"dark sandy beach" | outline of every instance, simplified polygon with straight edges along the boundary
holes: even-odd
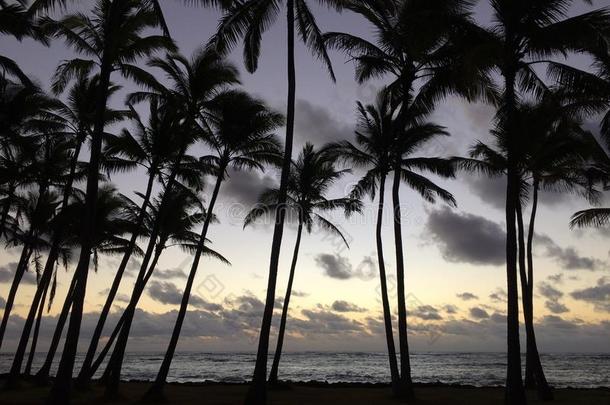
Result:
[[[270,404],[395,404],[399,402],[391,398],[390,387],[383,385],[304,383],[291,383],[269,391]],[[172,404],[241,404],[248,385],[240,384],[197,383],[167,384],[165,401],[159,401]],[[418,385],[416,389],[417,403],[424,404],[451,404],[456,405],[465,404],[503,404],[503,387],[488,387],[484,388],[463,386],[429,385]],[[121,399],[110,401],[103,399],[103,388],[95,384],[86,392],[74,391],[73,404],[126,404],[139,402],[149,385],[145,382],[123,382],[121,386]],[[610,405],[610,388],[590,389],[564,388],[555,390],[556,399],[551,404],[581,404]],[[48,387],[34,387],[26,382],[22,390],[10,391],[3,391],[0,396],[0,404],[38,404],[44,401]],[[544,403],[537,400],[534,392],[530,392],[528,396],[531,404]]]

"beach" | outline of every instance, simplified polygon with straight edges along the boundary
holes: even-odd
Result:
[[[278,388],[269,390],[269,404],[394,404],[399,402],[392,398],[389,386],[385,384],[330,384],[315,382],[307,383],[284,383]],[[248,385],[244,384],[210,383],[168,383],[165,390],[165,398],[159,398],[159,402],[174,404],[204,403],[209,404],[242,404]],[[504,389],[500,387],[482,387],[433,384],[416,384],[417,403],[426,404],[450,404],[454,405],[467,404],[502,404]],[[122,382],[120,389],[120,399],[106,400],[103,395],[103,387],[95,383],[86,391],[74,391],[73,404],[127,404],[139,402],[149,386],[150,382],[131,382]],[[554,404],[583,404],[610,405],[610,388],[588,389],[562,388],[554,390],[555,396]],[[1,392],[0,404],[42,404],[50,387],[38,387],[24,381],[21,389]],[[531,391],[528,395],[529,404],[544,403],[537,400],[535,392]]]

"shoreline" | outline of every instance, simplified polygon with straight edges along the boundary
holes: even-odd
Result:
[[[331,383],[320,381],[294,382],[281,381],[279,385],[269,390],[269,403],[278,404],[311,404],[320,405],[343,404],[396,404],[400,402],[393,398],[389,384],[381,383]],[[165,385],[165,398],[159,398],[160,402],[171,404],[205,403],[210,404],[242,404],[249,383],[201,381],[202,382],[172,382]],[[485,387],[437,383],[414,383],[418,403],[463,405],[496,404],[503,402],[504,390],[503,386]],[[86,391],[74,391],[73,404],[129,404],[141,402],[141,398],[150,386],[151,382],[138,380],[120,381],[120,398],[110,401],[104,398],[104,390],[96,379]],[[565,405],[589,404],[610,405],[610,387],[590,388],[579,388],[575,387],[554,389],[556,399],[553,403]],[[3,391],[0,397],[0,404],[30,405],[43,403],[51,386],[37,386],[26,378],[19,389]],[[544,403],[537,400],[535,391],[528,391],[528,403]],[[0,386],[5,382],[5,376],[1,375]]]

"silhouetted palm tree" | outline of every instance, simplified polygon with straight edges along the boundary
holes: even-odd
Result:
[[[566,19],[567,8],[573,2],[569,0],[561,1],[546,0],[536,1],[490,0],[493,11],[494,20],[488,35],[484,35],[474,48],[478,48],[480,54],[489,56],[488,63],[502,74],[503,88],[499,111],[499,120],[503,121],[507,136],[507,183],[506,206],[507,239],[506,243],[507,265],[507,322],[508,358],[506,392],[506,401],[510,404],[522,404],[526,402],[522,381],[519,336],[517,268],[517,243],[516,214],[519,197],[518,150],[520,134],[515,130],[517,110],[520,96],[519,91],[539,96],[546,87],[532,65],[548,61],[553,55],[571,51],[582,52],[584,44],[597,42],[599,35],[608,25],[608,17],[606,11],[593,11]]]
[[[340,229],[320,213],[337,209],[343,209],[346,217],[361,209],[360,201],[350,198],[343,198],[327,199],[325,195],[331,186],[344,175],[351,170],[339,170],[334,166],[335,159],[323,149],[315,150],[313,144],[307,143],[292,166],[288,184],[287,209],[296,215],[298,225],[297,233],[283,306],[276,348],[268,383],[277,384],[279,363],[281,356],[289,306],[303,227],[310,234],[314,226],[331,233],[342,240],[349,249],[348,243]],[[244,227],[256,221],[259,217],[272,214],[276,210],[279,190],[275,188],[270,188],[261,194],[258,203],[247,215],[244,222]]]
[[[210,104],[205,122],[210,131],[204,140],[213,151],[212,155],[202,156],[201,161],[214,168],[216,178],[214,188],[206,212],[206,216],[198,242],[193,261],[186,283],[178,315],[166,353],[154,383],[148,392],[146,397],[152,397],[162,393],[187,310],[190,294],[199,265],[199,261],[203,250],[214,208],[222,183],[226,178],[226,173],[229,168],[236,170],[264,170],[265,164],[277,164],[281,159],[280,145],[273,131],[283,124],[283,117],[279,114],[269,110],[263,102],[250,96],[246,92],[233,90],[225,92],[216,97]]]
[[[279,208],[276,212],[276,217],[271,250],[268,283],[255,368],[252,383],[247,395],[246,403],[266,403],[267,361],[271,324],[275,299],[275,292],[285,213],[283,209],[287,197],[287,185],[292,155],[295,111],[296,83],[295,54],[295,25],[302,40],[315,56],[323,62],[334,82],[335,78],[330,59],[326,51],[321,32],[307,0],[286,0],[287,46],[287,77],[288,87],[286,117],[286,129],[284,153],[284,162],[282,167],[279,191]],[[241,2],[198,0],[205,5],[220,3],[226,9],[220,21],[217,33],[211,42],[220,53],[225,54],[235,46],[239,40],[243,40],[244,48],[244,63],[248,72],[255,72],[257,68],[263,34],[275,20],[282,8],[279,1],[248,0]],[[339,11],[344,0],[325,0],[318,2]]]
[[[396,116],[402,127],[422,119],[433,110],[437,102],[450,94],[457,94],[472,100],[482,97],[493,98],[493,87],[487,73],[476,64],[477,58],[470,54],[472,38],[477,38],[479,30],[470,18],[472,5],[471,1],[431,1],[393,0],[387,1],[366,0],[346,2],[346,7],[364,17],[374,28],[376,43],[346,33],[332,32],[323,34],[327,46],[345,52],[356,63],[356,80],[361,83],[374,78],[390,77],[392,81],[388,86],[393,105],[400,105]],[[400,355],[401,359],[400,374],[392,373],[394,394],[408,399],[413,397],[408,346],[405,296],[404,291],[404,265],[402,259],[402,246],[397,243],[397,279]]]
[[[132,63],[161,49],[173,49],[173,43],[166,37],[153,35],[143,36],[144,31],[159,26],[160,20],[150,4],[132,0],[117,0],[107,1],[99,0],[95,4],[92,14],[88,16],[83,14],[68,15],[59,21],[46,20],[44,24],[46,31],[53,36],[66,38],[68,44],[78,52],[94,59],[73,59],[60,64],[53,87],[54,91],[61,91],[72,77],[85,76],[99,66],[99,83],[95,101],[95,114],[88,173],[86,194],[87,208],[82,224],[81,252],[75,274],[78,281],[75,288],[68,332],[58,371],[49,401],[64,402],[69,400],[72,374],[81,321],[92,243],[92,238],[95,233],[95,203],[97,199],[98,177],[104,129],[104,120],[112,71],[119,71],[123,76],[136,81],[145,81],[150,76]],[[50,277],[51,267],[42,277]]]

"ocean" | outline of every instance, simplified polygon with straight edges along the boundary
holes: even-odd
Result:
[[[295,381],[314,381],[367,383],[389,383],[388,357],[383,353],[342,353],[300,352],[296,353],[285,353],[280,364],[280,379]],[[478,386],[495,386],[504,384],[506,366],[505,353],[434,353],[412,353],[412,374],[415,382],[426,383],[464,384]],[[168,380],[178,382],[199,382],[207,380],[236,383],[249,381],[254,367],[255,354],[251,353],[176,353]],[[547,379],[552,386],[585,388],[610,387],[610,354],[542,354],[541,357]],[[164,353],[128,353],[125,360],[122,375],[123,380],[149,380],[154,379]],[[8,372],[12,358],[11,354],[3,352],[0,356],[0,373]],[[44,352],[36,356],[34,371],[44,358]],[[77,367],[82,360],[82,354],[76,358]]]

